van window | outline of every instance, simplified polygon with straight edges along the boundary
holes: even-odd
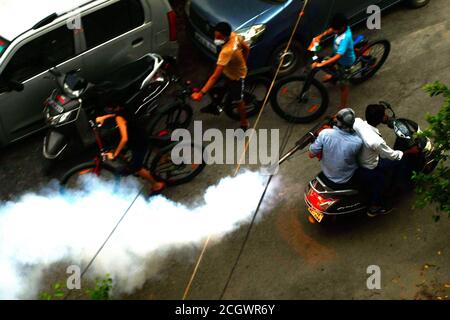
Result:
[[[140,0],[122,0],[113,4],[91,13],[85,16],[82,21],[88,50],[110,40],[136,28],[142,25],[145,20],[144,10]]]
[[[75,56],[74,38],[73,31],[64,26],[57,29],[50,31],[23,45],[14,55],[4,70],[3,75],[5,78],[22,82],[35,76]]]

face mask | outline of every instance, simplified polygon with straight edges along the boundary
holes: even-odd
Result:
[[[215,39],[214,42],[216,46],[221,46],[226,42],[223,40],[219,39]]]

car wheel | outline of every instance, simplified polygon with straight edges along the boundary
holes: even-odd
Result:
[[[282,66],[279,73],[279,77],[283,77],[288,75],[296,71],[298,67],[304,64],[305,59],[304,58],[304,52],[299,42],[295,41],[291,45],[291,47],[287,53]],[[278,46],[274,51],[272,55],[271,62],[272,72],[275,73],[278,67],[285,49],[287,45],[287,41]]]
[[[413,8],[418,8],[422,7],[426,5],[431,1],[429,0],[408,0],[407,2],[410,7]]]

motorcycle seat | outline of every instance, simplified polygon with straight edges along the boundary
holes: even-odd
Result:
[[[141,85],[145,79],[154,69],[154,62],[153,58],[149,56],[145,56],[145,57],[121,67],[106,77],[106,80],[96,84],[96,90],[102,97],[107,99],[112,102],[117,102],[122,103],[139,90]]]
[[[324,173],[322,171],[317,177],[316,179],[321,185],[325,191],[326,194],[330,195],[334,194],[345,195],[355,195],[359,193],[357,186],[353,181],[343,184],[339,184],[335,183],[326,177]]]

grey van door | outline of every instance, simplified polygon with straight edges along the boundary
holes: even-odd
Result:
[[[85,70],[84,70],[89,80],[94,81],[103,80],[105,75],[115,69],[129,62],[135,61],[152,50],[152,24],[150,21],[150,13],[146,4],[145,8],[140,0],[121,0],[112,3],[108,1],[106,6],[97,7],[82,15],[82,23],[84,32],[86,51],[83,55]]]
[[[66,72],[81,67],[81,62],[75,57],[74,32],[64,25],[50,31],[46,31],[36,37],[18,44],[16,49],[11,53],[11,57],[1,73],[2,78],[15,80],[24,83],[24,90],[20,92],[0,92],[0,120],[8,142],[16,140],[43,128],[45,124],[43,120],[43,103],[55,87],[54,82],[43,78],[49,75],[48,70],[56,65],[61,71]]]

